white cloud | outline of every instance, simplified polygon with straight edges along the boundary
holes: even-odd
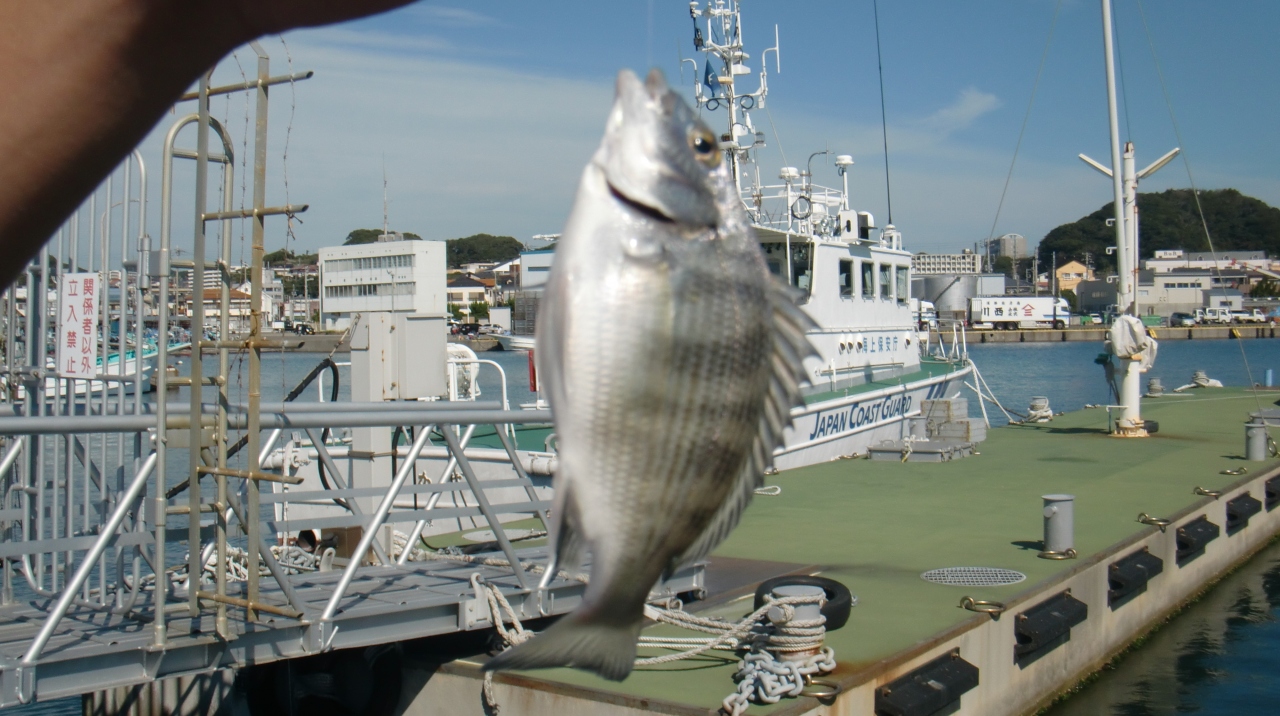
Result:
[[[980,117],[993,111],[1001,106],[1001,101],[993,94],[982,92],[972,86],[961,91],[960,95],[952,104],[940,109],[920,122],[922,127],[945,134],[969,127]]]
[[[400,11],[418,16],[428,23],[461,27],[473,27],[493,24],[497,22],[495,18],[470,9],[418,3],[405,10]]]

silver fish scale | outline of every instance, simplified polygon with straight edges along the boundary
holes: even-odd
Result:
[[[572,413],[584,416],[582,440],[608,449],[592,452],[583,502],[606,507],[612,518],[606,531],[592,530],[602,551],[634,555],[637,561],[651,563],[656,553],[671,558],[698,535],[684,530],[702,528],[734,482],[757,431],[772,344],[767,328],[769,305],[760,281],[763,264],[746,241],[703,240],[674,246],[665,271],[631,264],[620,269],[611,296],[601,296],[600,313],[611,314],[610,329],[596,335],[599,353],[567,374]],[[577,429],[561,436],[562,453],[574,453]],[[583,515],[587,521],[604,515]]]

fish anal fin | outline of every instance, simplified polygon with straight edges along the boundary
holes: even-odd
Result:
[[[570,667],[587,670],[613,681],[623,681],[633,669],[636,655],[636,645],[643,621],[639,620],[629,624],[615,624],[592,621],[575,613],[571,613],[528,641],[500,654],[482,667],[486,671]]]
[[[785,428],[790,425],[790,410],[803,401],[797,386],[806,379],[803,364],[804,357],[818,354],[804,334],[816,325],[795,303],[803,295],[776,281],[770,282],[772,354],[769,358],[770,371],[768,388],[764,392],[767,404],[761,413],[758,430],[746,460],[727,498],[699,537],[669,565],[664,576],[669,576],[681,567],[701,560],[725,539],[738,523],[758,488],[762,486],[765,469],[769,469],[774,449],[783,443]]]

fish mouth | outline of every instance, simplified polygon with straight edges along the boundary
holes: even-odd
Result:
[[[625,205],[630,207],[639,213],[659,222],[670,224],[674,224],[676,220],[664,213],[659,209],[630,198],[610,183],[606,181],[606,183],[612,196]]]

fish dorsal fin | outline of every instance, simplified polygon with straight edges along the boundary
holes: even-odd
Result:
[[[798,292],[771,278],[769,294],[771,309],[771,333],[774,345],[769,359],[770,365],[769,385],[756,436],[734,486],[708,526],[686,551],[672,562],[669,572],[702,559],[724,540],[737,524],[763,481],[765,471],[772,465],[773,450],[784,442],[784,431],[790,424],[790,410],[802,402],[798,386],[805,378],[803,358],[817,354],[805,334],[816,325],[797,305]]]

